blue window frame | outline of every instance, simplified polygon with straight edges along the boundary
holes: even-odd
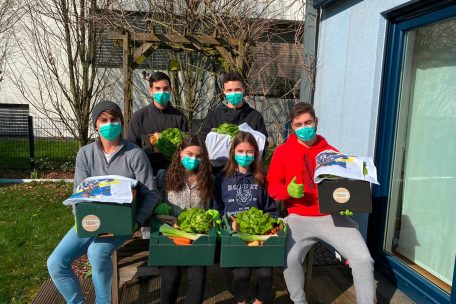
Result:
[[[379,120],[375,161],[377,165],[380,186],[374,186],[372,193],[374,202],[373,211],[369,219],[368,243],[376,263],[376,269],[385,276],[418,303],[447,303],[456,304],[455,282],[456,278],[456,257],[455,261],[455,272],[453,276],[453,286],[451,296],[415,272],[394,256],[384,250],[385,232],[385,225],[387,218],[387,207],[390,190],[390,183],[393,161],[394,142],[399,102],[400,86],[404,52],[406,32],[425,25],[449,19],[456,16],[456,6],[455,1],[428,1],[429,5],[424,8],[420,5],[418,14],[418,7],[414,4],[405,9],[401,8],[401,12],[393,12],[394,17],[386,16],[389,20],[385,52],[385,61],[383,75],[382,94],[379,111]]]

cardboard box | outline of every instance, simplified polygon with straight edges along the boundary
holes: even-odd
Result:
[[[136,199],[130,204],[107,203],[101,202],[83,202],[75,205],[76,213],[76,225],[78,237],[122,236],[130,236],[134,233],[136,213]]]
[[[356,180],[344,178],[339,179],[331,180],[323,180],[318,185],[320,212],[323,213],[337,213],[341,211],[348,210],[360,213],[372,213],[372,201],[370,183],[365,181]]]
[[[285,263],[285,255],[286,233],[282,230],[278,231],[277,236],[272,236],[267,240],[263,242],[262,246],[249,246],[240,238],[232,236],[230,229],[225,225],[221,231],[221,246],[220,267],[282,267]]]
[[[193,241],[191,245],[185,246],[176,245],[173,241],[166,236],[160,235],[158,230],[160,225],[156,223],[151,223],[151,230],[149,244],[149,253],[148,266],[206,266],[213,265],[214,261],[216,246],[217,233],[215,228],[212,228],[209,232],[207,236],[200,236],[197,240]]]

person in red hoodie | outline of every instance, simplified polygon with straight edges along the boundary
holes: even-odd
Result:
[[[306,303],[304,288],[304,272],[302,264],[309,249],[320,240],[332,246],[347,259],[352,270],[357,303],[375,303],[375,284],[373,272],[373,262],[368,249],[358,229],[357,223],[350,217],[338,214],[325,214],[320,212],[317,186],[314,182],[314,173],[316,165],[315,157],[321,152],[327,150],[339,151],[328,144],[324,137],[316,134],[318,119],[311,104],[307,103],[297,103],[290,112],[291,126],[294,131],[288,138],[286,142],[278,147],[275,151],[271,161],[267,176],[269,194],[275,201],[284,200],[289,214],[285,219],[289,227],[286,248],[287,254],[284,275],[291,300],[297,304]]]

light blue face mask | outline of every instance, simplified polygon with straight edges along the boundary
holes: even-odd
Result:
[[[101,136],[105,139],[109,141],[113,141],[119,136],[122,131],[122,125],[119,121],[114,123],[107,123],[99,126],[99,132]]]
[[[316,128],[313,126],[305,126],[295,130],[295,132],[298,138],[303,141],[306,142],[312,140],[316,135]]]
[[[229,93],[225,94],[225,96],[228,102],[232,104],[234,106],[236,106],[241,103],[241,102],[243,98],[243,93],[241,92],[232,92],[234,93]]]
[[[169,101],[171,97],[171,93],[169,92],[164,91],[162,92],[158,92],[154,93],[154,100],[159,104],[163,106],[166,106]]]
[[[245,154],[235,154],[235,159],[238,164],[243,167],[248,167],[254,160],[255,159],[253,155]]]
[[[196,170],[201,162],[201,159],[184,155],[181,160],[182,165],[187,169],[187,170],[192,171]]]

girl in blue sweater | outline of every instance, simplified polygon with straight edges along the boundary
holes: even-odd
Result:
[[[229,159],[224,169],[216,178],[214,186],[215,188],[215,198],[213,202],[213,208],[218,210],[221,214],[224,213],[234,216],[238,213],[254,207],[269,213],[274,217],[278,217],[278,210],[276,204],[268,195],[265,182],[265,175],[259,159],[259,151],[257,143],[254,137],[249,133],[241,131],[233,138],[229,154]],[[233,293],[238,303],[246,303],[247,296],[252,269],[256,271],[257,285],[254,304],[258,304],[262,303],[268,299],[272,288],[272,267],[260,267],[258,268],[233,268]]]

